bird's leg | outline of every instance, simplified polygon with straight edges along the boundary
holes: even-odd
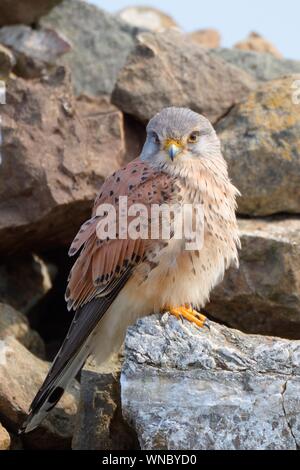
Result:
[[[185,306],[175,307],[167,306],[164,310],[175,316],[179,319],[184,318],[189,321],[189,322],[194,323],[200,328],[204,327],[206,321],[206,317],[193,309],[190,307]]]

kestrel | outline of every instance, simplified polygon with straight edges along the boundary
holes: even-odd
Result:
[[[204,306],[213,287],[222,280],[225,270],[232,264],[238,266],[239,235],[235,213],[238,191],[230,182],[225,161],[222,156],[220,142],[213,127],[206,118],[188,109],[171,107],[163,110],[152,118],[147,127],[147,137],[140,157],[116,172],[105,181],[95,202],[91,218],[82,225],[69,250],[71,256],[80,253],[70,273],[66,294],[67,307],[76,311],[67,335],[56,357],[42,386],[31,404],[30,412],[21,430],[28,432],[36,428],[44,417],[58,402],[70,381],[83,366],[90,354],[100,363],[119,349],[124,339],[127,327],[140,317],[156,312],[168,311],[178,318],[184,318],[202,328],[206,318],[192,308]],[[156,237],[129,237],[127,231],[125,237],[118,233],[113,237],[99,238],[97,228],[107,214],[97,210],[104,205],[111,205],[119,216],[121,196],[127,197],[128,204],[141,204],[150,210],[151,205],[201,206],[203,218],[202,223],[196,225],[198,238],[203,241],[197,249],[186,249],[187,237],[175,238],[175,218],[171,219],[170,238]],[[152,229],[153,221],[150,217],[145,219]],[[192,214],[193,223],[197,222],[195,210]],[[134,219],[129,213],[125,215],[129,221]]]

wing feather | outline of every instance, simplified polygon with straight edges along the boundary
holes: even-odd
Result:
[[[77,308],[91,300],[91,294],[104,296],[106,292],[110,292],[112,283],[116,276],[123,272],[128,265],[133,266],[139,263],[144,256],[147,249],[154,241],[138,239],[134,240],[129,238],[125,239],[108,239],[103,240],[97,239],[97,224],[102,220],[101,216],[97,216],[97,209],[102,204],[113,204],[116,210],[117,220],[119,220],[119,196],[128,196],[128,208],[132,202],[141,203],[150,209],[152,203],[162,203],[172,199],[174,182],[170,176],[154,170],[147,164],[136,159],[106,180],[94,204],[93,217],[82,226],[70,248],[71,256],[83,246],[83,249],[72,271],[66,294],[69,307]],[[128,217],[127,223],[129,224],[133,217]],[[83,263],[87,263],[90,267],[84,266]]]
[[[128,269],[119,280],[114,289],[109,295],[103,298],[94,299],[90,302],[77,310],[66,337],[52,365],[44,382],[33,401],[30,407],[29,414],[19,432],[29,432],[36,428],[49,411],[54,407],[61,397],[69,382],[77,373],[81,368],[93,349],[92,333],[111,304],[127,281],[130,275],[130,270]]]
[[[101,218],[97,213],[97,209],[101,203],[112,203],[119,211],[119,196],[128,196],[128,206],[132,201],[146,204],[166,202],[166,193],[170,200],[173,190],[173,182],[170,176],[155,172],[149,165],[137,160],[132,162],[106,180],[99,195],[96,199],[93,211],[92,218],[82,225],[69,250],[71,256],[82,250],[70,273],[65,297],[68,304],[68,308],[77,310],[66,338],[63,343],[43,384],[32,403],[29,415],[22,428],[23,431],[28,432],[37,427],[48,411],[55,406],[63,393],[68,383],[76,374],[80,370],[93,347],[93,332],[116,297],[127,282],[136,266],[143,260],[146,250],[153,241],[138,239],[118,239],[98,240],[97,235],[97,225]]]

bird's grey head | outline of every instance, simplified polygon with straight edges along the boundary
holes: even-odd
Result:
[[[140,158],[155,166],[163,166],[170,165],[173,167],[181,167],[188,162],[200,161],[216,159],[222,159],[220,147],[220,142],[213,127],[205,117],[187,108],[182,108],[170,107],[164,109],[150,120],[147,127],[147,137]]]

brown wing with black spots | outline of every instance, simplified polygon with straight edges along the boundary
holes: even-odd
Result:
[[[127,204],[129,208],[131,204],[144,204],[149,215],[151,204],[161,204],[171,201],[175,183],[170,176],[153,170],[149,165],[139,160],[135,160],[119,170],[106,180],[95,202],[91,219],[83,224],[71,246],[69,252],[71,256],[82,249],[79,257],[71,270],[66,295],[69,309],[75,309],[89,302],[96,296],[104,296],[110,293],[116,283],[126,270],[132,269],[143,260],[146,252],[154,240],[139,238],[135,240],[129,238],[121,239],[117,227],[116,239],[109,238],[99,239],[97,235],[97,227],[108,214],[99,215],[99,209],[102,204],[110,204],[116,209],[116,220],[119,220],[120,205],[119,200],[120,196],[127,196]],[[127,216],[127,227],[135,216]],[[151,221],[149,218],[149,232],[151,229]]]

